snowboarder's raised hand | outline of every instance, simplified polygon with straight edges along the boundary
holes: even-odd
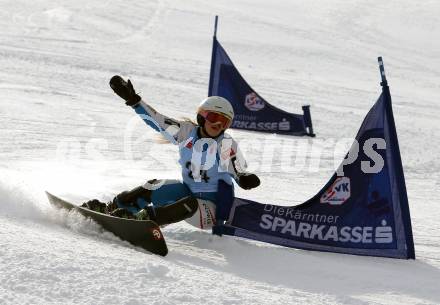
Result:
[[[110,86],[117,95],[126,101],[126,105],[133,106],[140,102],[141,98],[135,91],[132,84],[130,80],[126,82],[121,76],[117,75],[116,75],[111,78],[110,83],[109,81]]]

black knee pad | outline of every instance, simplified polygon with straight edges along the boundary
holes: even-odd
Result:
[[[193,216],[196,211],[198,210],[199,206],[197,199],[194,197],[189,196],[182,199],[181,200],[183,201],[183,205],[188,212],[189,217]]]
[[[181,199],[171,204],[165,206],[155,207],[156,218],[156,222],[160,225],[168,224],[178,222],[190,217],[194,215],[198,208],[198,203],[196,197],[189,196]]]

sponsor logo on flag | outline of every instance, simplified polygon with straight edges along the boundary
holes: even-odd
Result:
[[[255,92],[253,92],[245,96],[245,107],[249,109],[251,111],[258,111],[264,108],[265,105],[263,100],[259,98]]]
[[[335,181],[322,195],[319,202],[334,205],[341,205],[350,198],[351,193],[350,188],[350,178],[346,177],[338,177]]]

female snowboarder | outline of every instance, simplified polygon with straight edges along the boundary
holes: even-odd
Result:
[[[150,219],[161,225],[177,222],[185,219],[192,224],[202,228],[210,228],[224,221],[216,217],[217,194],[219,183],[225,183],[233,189],[233,178],[241,188],[248,189],[257,187],[261,182],[255,174],[245,172],[246,164],[235,142],[225,131],[231,124],[234,117],[234,112],[230,103],[224,98],[217,96],[211,96],[203,100],[197,109],[197,124],[189,121],[178,121],[160,114],[144,101],[135,91],[130,80],[126,81],[121,77],[116,75],[110,79],[110,86],[116,94],[126,101],[126,105],[131,106],[146,124],[162,134],[168,141],[179,146],[180,162],[182,170],[182,181],[176,180],[151,180],[129,191],[125,191],[119,194],[107,205],[96,200],[87,201],[83,206],[102,212],[109,213],[114,216],[139,219],[143,220]]]

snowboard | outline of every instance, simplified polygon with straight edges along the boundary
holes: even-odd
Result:
[[[128,219],[116,217],[106,214],[90,210],[86,208],[78,206],[55,196],[48,192],[46,192],[49,201],[54,207],[70,210],[75,210],[84,216],[90,218],[101,226],[106,230],[114,234],[123,240],[127,241],[136,246],[138,246],[152,253],[163,256],[167,256],[168,249],[163,235],[158,225],[154,221],[148,220],[142,220]]]

